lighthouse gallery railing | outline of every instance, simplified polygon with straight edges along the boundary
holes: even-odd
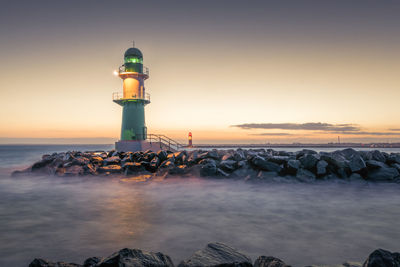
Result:
[[[122,92],[114,92],[112,95],[113,102],[115,100],[133,99],[134,101],[135,99],[142,100],[146,100],[150,102],[150,95],[149,93],[145,93],[144,97],[133,95],[135,96],[129,97],[124,97]]]

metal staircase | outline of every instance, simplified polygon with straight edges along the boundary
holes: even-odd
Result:
[[[183,148],[184,146],[176,141],[164,135],[154,134],[147,134],[147,140],[150,144],[155,143],[160,145],[160,149],[173,151],[177,151]]]

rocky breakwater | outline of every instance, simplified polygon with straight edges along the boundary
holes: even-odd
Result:
[[[247,256],[236,249],[222,243],[210,243],[204,248],[196,252],[189,258],[180,262],[178,265],[174,265],[170,257],[160,252],[155,253],[143,251],[139,249],[131,249],[125,248],[105,258],[97,257],[92,257],[85,260],[83,264],[60,262],[55,262],[44,259],[37,258],[30,263],[29,267],[123,267],[138,267],[142,266],[147,267],[171,267],[175,266],[182,267],[266,267],[291,267],[282,260],[272,256],[260,256],[254,262]],[[379,249],[372,252],[364,262],[365,263],[348,262],[333,266],[352,267],[400,267],[400,253],[393,253],[384,249]]]
[[[226,150],[217,150],[205,151],[201,150],[172,152],[163,150],[157,151],[124,152],[110,151],[83,152],[75,151],[43,155],[42,159],[23,171],[15,171],[12,175],[30,174],[35,173],[62,176],[97,175],[109,175],[114,174],[130,176],[149,174],[153,176],[180,176],[184,177],[189,176],[216,177],[258,180],[273,180],[282,177],[306,182],[321,179],[339,179],[400,182],[400,153],[387,153],[376,150],[372,151],[358,151],[348,148],[331,152],[318,152],[306,149],[295,152],[276,151],[272,149]]]

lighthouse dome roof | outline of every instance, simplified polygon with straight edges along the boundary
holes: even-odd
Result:
[[[124,57],[131,56],[136,56],[142,58],[143,56],[141,51],[137,48],[132,47],[132,48],[127,49],[124,55]]]

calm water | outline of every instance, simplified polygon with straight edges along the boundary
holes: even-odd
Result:
[[[289,183],[267,183],[257,184],[238,181],[195,179],[177,179],[140,183],[108,178],[9,177],[10,170],[26,165],[39,158],[41,154],[57,151],[110,149],[112,146],[0,146],[0,266],[26,266],[35,256],[80,263],[89,256],[106,256],[123,247],[135,247],[155,251],[161,251],[171,256],[176,264],[210,241],[224,242],[241,250],[254,259],[260,255],[271,255],[276,256],[295,266],[303,266],[307,264],[337,264],[346,260],[363,261],[372,250],[379,247],[395,251],[400,251],[400,231],[398,226],[400,219],[400,184],[378,184],[335,182],[324,182],[313,184]]]

